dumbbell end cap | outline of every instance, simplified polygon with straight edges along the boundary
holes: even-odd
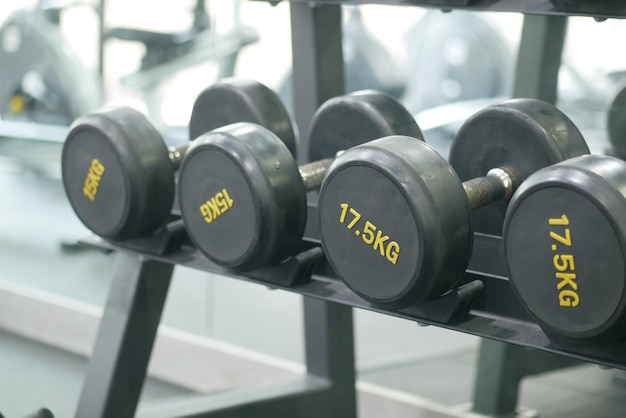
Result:
[[[179,178],[179,196],[182,215],[191,239],[206,256],[217,264],[238,271],[245,271],[277,263],[286,257],[301,241],[306,220],[306,194],[294,160],[286,146],[270,131],[258,125],[247,123],[237,123],[203,134],[193,142],[184,159]]]
[[[331,265],[349,288],[371,303],[395,308],[403,307],[441,295],[457,282],[468,261],[472,238],[469,223],[469,207],[459,181],[442,157],[426,144],[409,137],[393,136],[373,141],[350,149],[340,156],[331,167],[322,185],[318,207],[318,220],[325,252]]]
[[[69,202],[79,218],[92,232],[105,238],[118,240],[149,235],[162,224],[170,213],[174,195],[174,172],[161,136],[144,114],[130,108],[113,108],[104,110],[77,119],[72,126],[64,144],[61,158],[63,183]]]
[[[626,162],[607,156],[589,155],[572,159],[541,170],[530,176],[515,194],[508,209],[504,226],[504,249],[510,278],[513,288],[523,304],[546,332],[577,340],[601,341],[621,339],[626,335],[626,221],[622,215],[626,210]]]

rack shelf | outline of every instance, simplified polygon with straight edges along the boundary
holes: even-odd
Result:
[[[531,319],[514,294],[506,275],[500,237],[476,234],[472,262],[458,288],[438,299],[400,310],[386,309],[369,303],[350,291],[342,281],[338,279],[325,261],[320,247],[314,244],[318,240],[316,236],[308,236],[304,239],[312,244],[311,248],[279,266],[241,274],[237,274],[216,265],[190,245],[182,245],[175,251],[164,255],[148,254],[138,251],[135,242],[115,244],[94,236],[85,239],[84,244],[106,251],[118,251],[131,255],[151,259],[169,265],[180,265],[230,277],[350,307],[368,310],[414,321],[422,325],[434,325],[495,340],[541,350],[611,367],[626,369],[626,342],[594,344],[571,341],[548,335]],[[311,203],[307,222],[308,230],[314,229],[316,207]]]
[[[347,5],[368,4],[395,5],[407,5],[442,9],[447,10],[458,9],[477,11],[517,12],[527,14],[572,16],[574,15],[587,16],[601,19],[608,18],[626,18],[626,3],[610,0],[505,0],[311,0],[289,0],[295,3]]]

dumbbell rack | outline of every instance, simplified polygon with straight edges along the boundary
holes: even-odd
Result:
[[[213,264],[192,247],[180,222],[174,222],[149,239],[114,244],[92,236],[85,243],[103,250],[120,252],[120,257],[88,369],[76,417],[134,417],[174,265],[180,265],[224,275],[303,295],[307,375],[296,382],[264,390],[213,396],[182,411],[162,411],[149,417],[230,417],[241,416],[356,417],[353,325],[351,308],[355,307],[467,333],[498,341],[613,367],[626,368],[626,342],[606,344],[581,344],[546,335],[531,319],[516,298],[508,281],[500,237],[476,234],[472,259],[462,284],[456,289],[437,299],[402,310],[387,310],[372,306],[351,292],[331,271],[319,246],[315,203],[310,203],[305,240],[310,244],[309,249],[279,265],[237,276]],[[526,77],[516,77],[514,95],[539,98],[551,102],[556,100],[557,77],[568,15],[582,14],[601,18],[611,16],[626,17],[626,6],[604,9],[593,1],[501,0],[378,0],[380,4],[416,5],[446,9],[499,10],[526,13],[516,72]],[[327,99],[343,93],[341,3],[369,3],[365,1],[333,1],[291,0],[295,120],[300,128],[308,126],[316,109]],[[308,142],[300,142],[299,163],[307,162]],[[543,370],[559,365],[543,365]]]

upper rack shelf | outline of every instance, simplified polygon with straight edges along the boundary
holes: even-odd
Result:
[[[477,11],[493,11],[516,12],[527,14],[558,15],[568,16],[572,15],[589,16],[600,19],[609,18],[626,18],[626,2],[618,0],[289,0],[293,2],[316,4],[364,4],[409,5],[445,9],[461,9]],[[268,0],[273,3],[277,3],[281,0]]]

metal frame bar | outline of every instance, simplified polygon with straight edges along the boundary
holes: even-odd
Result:
[[[331,415],[325,415],[328,395],[332,390],[332,386],[327,380],[310,377],[278,385],[231,391],[216,395],[209,395],[190,400],[172,401],[140,410],[138,417],[153,418],[226,418],[251,417],[260,418],[289,417],[315,418]]]
[[[105,94],[106,94],[104,82],[105,74],[105,47],[104,47],[106,31],[106,22],[107,0],[99,0],[97,9],[98,19],[98,45],[97,70],[99,78],[99,84],[101,96],[104,102]]]
[[[309,160],[308,130],[314,114],[319,106],[328,99],[344,93],[344,66],[342,42],[342,14],[340,5],[326,6],[292,3],[290,7],[292,40],[293,94],[295,117],[300,134],[298,161],[303,164]],[[328,301],[307,297],[303,297],[306,360],[307,372],[311,375],[328,379],[334,385],[327,403],[328,411],[318,416],[356,418],[356,402],[353,325],[352,308]]]
[[[561,57],[567,29],[567,17],[559,16],[543,16],[525,15],[518,55],[513,94],[514,97],[526,97],[539,99],[555,105],[557,99],[558,81],[559,70],[561,65]]]
[[[295,119],[300,133],[300,141],[298,151],[298,162],[302,164],[308,162],[309,147],[308,132],[311,121],[316,110],[323,102],[332,97],[343,94],[344,88],[341,12],[341,7],[337,5],[316,5],[292,3],[290,7],[292,31],[293,100],[294,104]]]
[[[351,307],[319,299],[308,297],[304,297],[305,352],[307,371],[310,375],[326,379],[333,384],[324,406],[329,409],[324,413],[317,415],[332,418],[356,418],[356,402],[353,315]]]
[[[85,380],[75,417],[109,418],[132,417],[135,412],[145,377],[146,371],[170,282],[173,269],[173,265],[137,256],[120,254],[114,277],[86,374]]]
[[[489,416],[514,416],[516,412],[521,380],[525,377],[563,368],[581,365],[580,361],[572,359],[559,355],[544,352],[491,340],[484,339],[480,345],[476,376],[474,383],[473,400],[473,412]]]

